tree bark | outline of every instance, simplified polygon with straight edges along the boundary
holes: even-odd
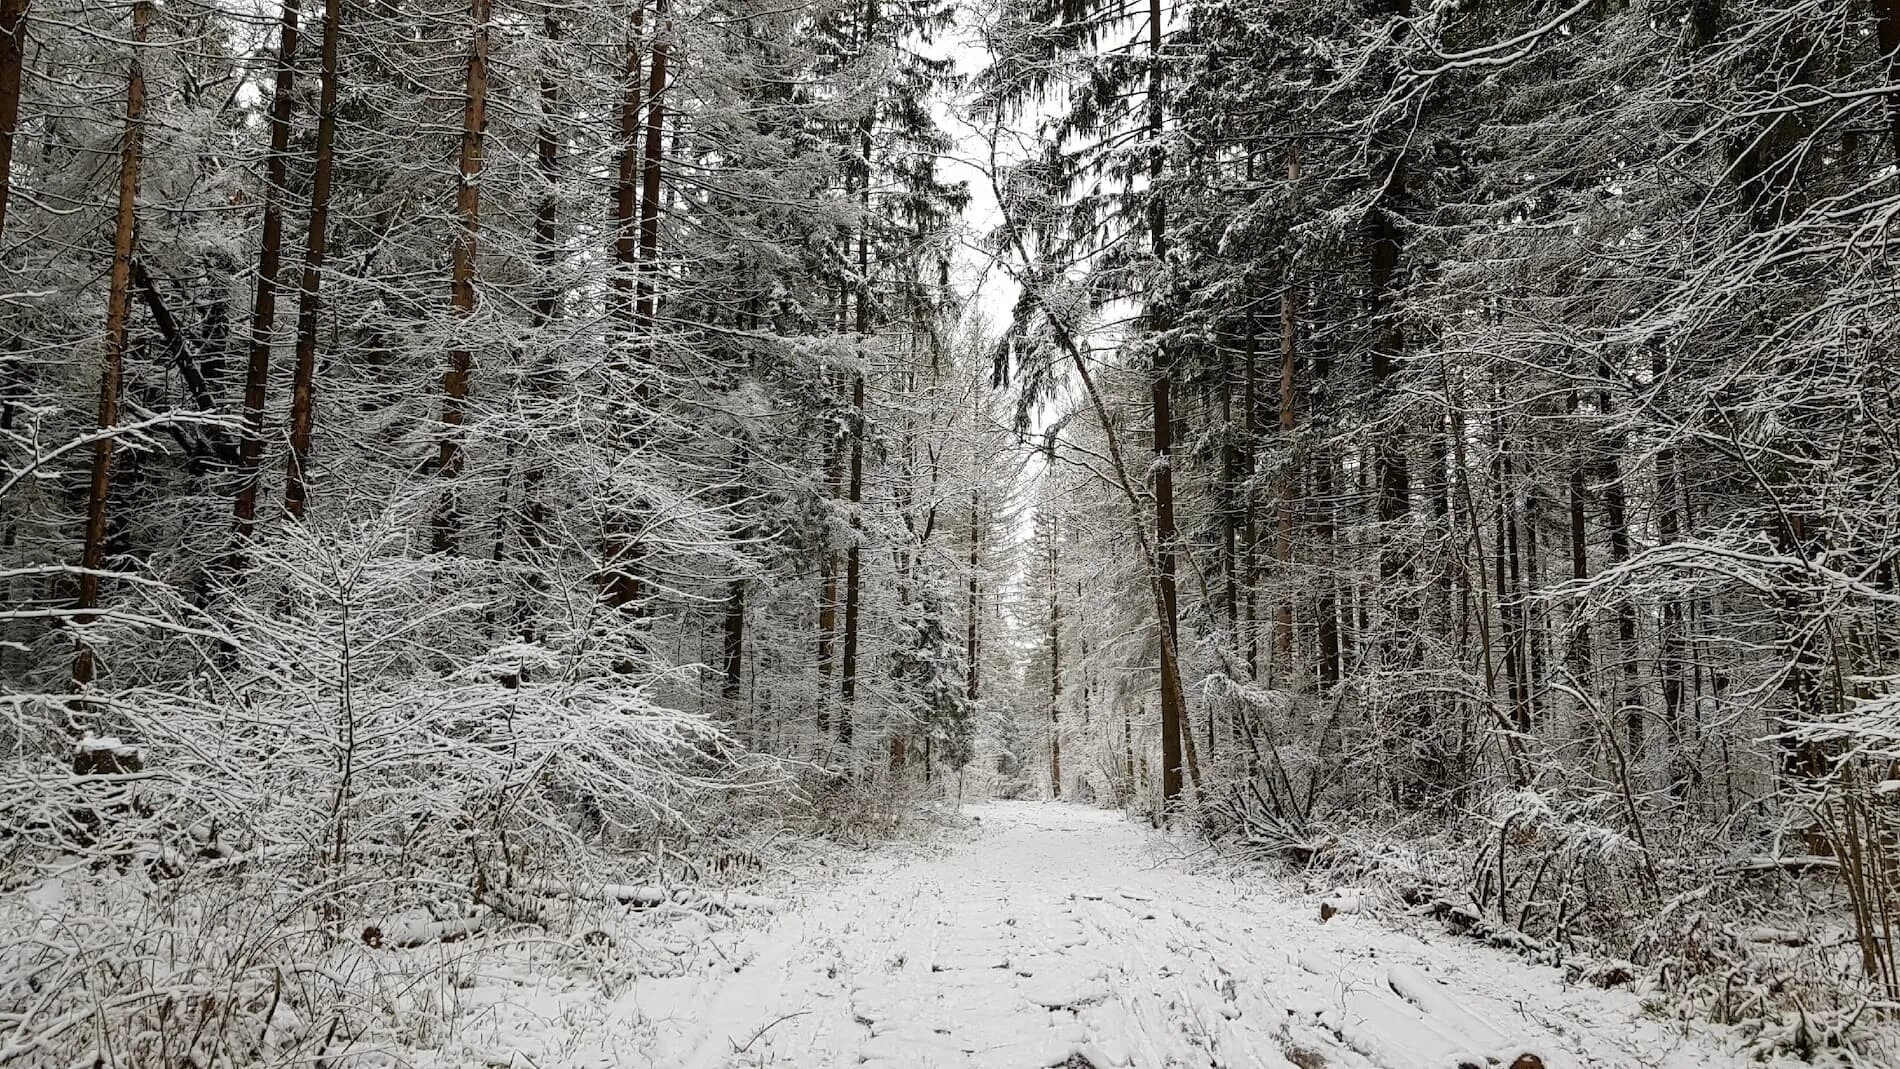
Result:
[[[1587,482],[1586,461],[1580,459],[1571,465],[1568,480],[1570,578],[1579,584],[1588,579]],[[1580,682],[1588,678],[1593,657],[1588,613],[1580,609],[1572,623],[1574,631],[1567,658],[1573,678]],[[1574,419],[1579,407],[1579,399],[1574,389],[1567,397],[1567,410]]]
[[[1900,82],[1900,0],[1874,0],[1877,46],[1882,57],[1886,83],[1890,86]],[[1889,145],[1896,161],[1900,161],[1900,92],[1888,94],[1887,103]]]
[[[613,203],[615,271],[612,285],[617,294],[616,316],[630,330],[636,314],[635,278],[639,269],[639,193],[642,177],[642,102],[645,82],[642,73],[641,48],[645,0],[636,0],[632,11],[626,50],[625,74],[627,85],[618,125],[619,151],[617,155],[618,171]]]
[[[1060,800],[1062,784],[1061,755],[1061,731],[1059,705],[1061,691],[1060,602],[1057,545],[1055,524],[1050,522],[1048,532],[1048,568],[1050,607],[1048,634],[1050,662],[1049,678],[1050,765],[1051,796]]]
[[[846,552],[839,739],[848,760],[853,736],[860,620],[862,519],[859,512],[862,499],[865,408],[865,368],[871,325],[869,266],[869,245],[873,134],[876,101],[872,101],[858,124],[860,158],[857,162],[859,213],[857,236],[856,316],[855,331],[859,367],[853,374],[848,497],[852,538]],[[862,45],[867,46],[874,36],[879,15],[877,0],[867,0]]]
[[[1629,597],[1619,595],[1617,600],[1619,677],[1622,683],[1614,692],[1612,707],[1624,716],[1629,761],[1641,759],[1645,742],[1645,712],[1641,703],[1638,682],[1636,609]],[[1613,433],[1600,454],[1606,525],[1608,529],[1611,567],[1619,567],[1631,557],[1631,538],[1628,530],[1626,492],[1621,469],[1621,436]],[[1610,370],[1606,363],[1599,369],[1606,386],[1599,391],[1599,409],[1605,419],[1613,418],[1613,396],[1608,386]]]
[[[980,532],[979,492],[972,488],[971,495],[967,590],[966,655],[967,665],[966,696],[973,709],[979,700],[979,582],[978,575]]]
[[[843,638],[841,664],[841,703],[838,720],[839,742],[848,755],[853,737],[854,706],[856,691],[860,616],[862,523],[859,514],[863,484],[863,428],[865,397],[865,380],[863,374],[854,375],[852,396],[854,413],[849,470],[848,503],[850,512],[851,540],[846,553]],[[861,321],[864,307],[860,304]]]
[[[473,358],[465,332],[476,305],[475,279],[480,223],[482,170],[488,82],[489,29],[491,0],[471,0],[470,16],[473,32],[466,72],[463,126],[458,164],[457,213],[459,224],[452,251],[451,305],[458,323],[443,380],[444,399],[442,413],[443,434],[436,469],[445,482],[444,496],[434,524],[433,547],[437,553],[452,551],[461,522],[454,481],[464,462],[462,436]]]
[[[0,237],[4,237],[11,182],[11,167],[16,139],[24,69],[24,57],[30,0],[0,0]]]
[[[243,431],[239,451],[239,484],[235,504],[236,526],[240,538],[253,533],[263,445],[263,426],[273,342],[277,286],[281,263],[283,200],[286,193],[289,137],[295,74],[295,54],[299,37],[299,0],[286,0],[282,3],[281,32],[270,113],[270,133],[262,211],[262,229],[257,274],[254,284],[253,306],[244,397]]]
[[[1151,384],[1151,403],[1154,426],[1154,490],[1156,501],[1156,567],[1159,609],[1162,736],[1162,804],[1164,811],[1172,807],[1182,791],[1182,742],[1186,713],[1178,662],[1178,611],[1174,563],[1175,524],[1171,462],[1172,419],[1169,408],[1172,385],[1163,339],[1158,338]],[[1162,184],[1165,162],[1162,140],[1165,118],[1161,65],[1163,6],[1160,0],[1149,0],[1147,26],[1149,61],[1147,104],[1150,251],[1157,264],[1166,260],[1166,210]],[[1150,300],[1150,328],[1157,334],[1165,334],[1162,318]]]
[[[1281,298],[1281,361],[1279,391],[1279,429],[1288,457],[1280,480],[1276,527],[1275,564],[1286,593],[1276,611],[1275,650],[1285,672],[1291,673],[1294,624],[1294,610],[1291,588],[1286,582],[1292,556],[1293,497],[1296,491],[1297,466],[1291,455],[1297,420],[1296,376],[1297,370],[1298,295],[1292,266],[1289,262]],[[1288,183],[1297,183],[1302,174],[1296,148],[1290,148],[1287,169]]]
[[[744,643],[746,619],[745,597],[747,581],[741,576],[736,576],[729,582],[722,629],[722,652],[723,666],[721,695],[730,713],[737,715],[737,705],[742,692]],[[728,506],[736,512],[743,504],[747,468],[743,451],[736,466],[734,482],[729,492]],[[738,538],[740,544],[751,540],[752,532],[748,529],[741,529]]]
[[[122,141],[112,261],[110,269],[105,345],[101,370],[97,427],[105,433],[117,426],[128,326],[145,103],[143,56],[153,12],[151,0],[136,0],[132,9],[133,33],[128,73],[124,132]],[[114,438],[107,432],[93,443],[87,514],[75,624],[88,622],[99,605],[100,575],[104,568]],[[82,636],[78,640],[72,680],[80,688],[92,683],[96,674],[96,658]]]
[[[831,719],[832,681],[835,670],[835,647],[837,631],[837,610],[839,602],[837,557],[831,546],[831,529],[827,522],[821,562],[821,580],[817,648],[817,664],[820,680],[820,689],[816,710],[816,722],[820,737],[828,741],[831,737]],[[844,488],[843,442],[834,438],[828,453],[827,502],[835,502],[841,498]]]
[[[316,352],[321,308],[321,283],[327,255],[328,217],[331,200],[338,84],[341,0],[325,0],[319,83],[319,107],[311,201],[299,297],[290,434],[290,455],[286,472],[285,507],[291,518],[303,518],[307,503],[306,477],[313,431]]]
[[[1258,401],[1258,331],[1255,310],[1250,300],[1245,316],[1241,454],[1243,486],[1241,493],[1242,529],[1241,539],[1242,573],[1244,585],[1244,631],[1246,637],[1242,653],[1250,679],[1259,679],[1258,587],[1259,575],[1256,541],[1258,535],[1253,482],[1258,451],[1257,405]]]
[[[1695,770],[1693,762],[1694,740],[1690,739],[1685,714],[1685,616],[1683,600],[1665,591],[1659,605],[1657,673],[1660,681],[1663,727],[1668,736],[1669,790],[1672,797],[1685,798]],[[1669,443],[1657,451],[1655,460],[1657,484],[1656,515],[1658,542],[1665,545],[1679,541],[1682,524],[1682,478],[1675,445]],[[1667,358],[1658,350],[1652,357],[1652,379],[1661,411],[1671,411]]]
[[[655,10],[656,17],[647,90],[645,140],[641,168],[641,189],[639,213],[639,267],[634,314],[636,329],[641,332],[643,349],[650,361],[654,355],[652,333],[654,329],[662,171],[665,104],[663,97],[668,75],[669,47],[668,0],[657,0]]]

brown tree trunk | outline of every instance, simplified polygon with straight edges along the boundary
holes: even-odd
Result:
[[[639,192],[642,175],[642,106],[644,83],[640,58],[645,0],[637,0],[633,8],[626,47],[626,93],[619,118],[617,163],[618,171],[613,203],[615,271],[612,285],[617,294],[616,315],[629,329],[636,315],[635,278],[638,272]]]
[[[1589,578],[1587,543],[1588,538],[1586,505],[1587,493],[1586,461],[1580,459],[1571,465],[1568,481],[1570,578],[1579,584]],[[1574,630],[1567,658],[1573,678],[1580,683],[1589,677],[1593,655],[1587,611],[1580,609],[1572,623]],[[1567,410],[1574,418],[1580,404],[1576,392],[1572,391],[1567,398]]]
[[[0,237],[4,236],[11,181],[11,166],[16,138],[24,67],[24,55],[30,0],[0,0]]]
[[[1259,679],[1258,586],[1257,527],[1253,481],[1258,450],[1257,406],[1258,402],[1258,332],[1255,311],[1250,301],[1245,318],[1241,451],[1243,487],[1241,494],[1242,525],[1241,568],[1245,588],[1244,615],[1245,644],[1242,653],[1250,678]]]
[[[283,0],[281,31],[270,114],[270,135],[262,213],[262,232],[254,296],[244,396],[244,423],[239,452],[239,487],[234,505],[239,537],[248,537],[254,528],[263,441],[263,427],[274,327],[277,285],[281,262],[283,215],[295,70],[295,56],[299,35],[299,0]]]
[[[854,413],[849,470],[848,501],[850,511],[851,541],[847,549],[844,600],[844,628],[841,663],[841,703],[838,721],[838,738],[848,755],[853,736],[853,707],[856,691],[860,616],[862,523],[858,511],[862,499],[863,477],[863,428],[865,397],[865,380],[863,374],[854,375],[852,396]],[[860,321],[865,315],[860,303]]]
[[[831,737],[831,721],[832,681],[835,670],[835,648],[839,599],[837,557],[831,546],[830,524],[826,524],[821,564],[821,584],[818,625],[817,664],[820,680],[820,690],[816,710],[816,722],[820,737],[828,742]],[[843,446],[841,441],[833,440],[828,461],[827,502],[836,502],[842,497],[844,486]]]
[[[90,620],[99,603],[100,574],[104,567],[114,438],[109,434],[117,424],[128,324],[145,101],[145,86],[142,61],[153,11],[151,0],[137,0],[132,8],[133,32],[129,65],[112,260],[110,270],[105,345],[100,377],[100,394],[97,425],[102,434],[93,444],[87,514],[75,625]],[[73,682],[82,687],[92,682],[97,671],[94,653],[80,636],[73,669]]]
[[[341,0],[325,0],[323,37],[321,45],[319,107],[311,201],[300,289],[293,382],[289,461],[286,474],[285,505],[289,516],[303,518],[307,500],[306,480],[314,417],[314,381],[321,300],[321,286],[327,251],[327,222],[331,198],[338,85]]]
[[[1617,600],[1619,677],[1622,682],[1613,694],[1612,708],[1624,715],[1628,750],[1627,759],[1633,762],[1641,758],[1645,742],[1645,716],[1638,685],[1637,623],[1635,606],[1627,596],[1619,595]],[[1605,520],[1609,535],[1610,564],[1614,568],[1626,563],[1631,557],[1631,540],[1628,527],[1626,493],[1622,471],[1621,436],[1612,434],[1600,457],[1604,491]],[[1599,394],[1599,409],[1606,419],[1613,416],[1613,397],[1608,385],[1609,367],[1599,369],[1606,384]]]
[[[1221,573],[1225,580],[1222,595],[1222,606],[1229,641],[1236,659],[1244,656],[1245,644],[1241,630],[1241,588],[1240,543],[1242,475],[1240,434],[1235,422],[1233,407],[1235,371],[1232,365],[1232,347],[1224,336],[1219,343],[1220,360],[1219,413],[1222,431],[1220,512],[1221,534]]]
[[[458,322],[443,380],[444,402],[442,412],[443,434],[436,469],[445,482],[444,497],[434,524],[433,547],[437,553],[452,550],[461,524],[454,482],[463,465],[462,432],[473,360],[469,341],[462,333],[476,306],[475,279],[481,212],[480,182],[483,159],[488,79],[489,28],[491,0],[471,0],[470,16],[473,32],[466,73],[464,118],[458,164],[457,213],[459,224],[452,251],[451,304]]]
[[[1678,799],[1686,796],[1694,770],[1691,758],[1695,745],[1689,734],[1685,716],[1685,677],[1684,602],[1667,592],[1660,598],[1657,671],[1661,685],[1662,723],[1668,738],[1669,792]],[[1678,541],[1681,533],[1682,480],[1675,447],[1671,443],[1658,450],[1655,461],[1657,482],[1656,518],[1659,543],[1666,545]],[[1667,359],[1659,350],[1652,358],[1652,379],[1662,411],[1671,411]]]
[[[1882,57],[1886,84],[1893,85],[1900,82],[1900,0],[1874,0],[1877,46]],[[1900,160],[1900,93],[1890,93],[1887,100],[1888,126],[1890,148],[1896,160]]]
[[[1373,333],[1370,367],[1377,405],[1384,407],[1391,402],[1393,392],[1390,379],[1404,350],[1404,333],[1396,318],[1397,267],[1404,236],[1392,218],[1396,203],[1403,195],[1405,178],[1403,159],[1394,151],[1388,161],[1381,194],[1375,202],[1368,220],[1368,252],[1371,269],[1368,304]],[[1388,584],[1406,571],[1405,554],[1393,548],[1393,528],[1408,516],[1410,492],[1409,467],[1401,432],[1389,428],[1380,434],[1374,456],[1378,494],[1377,516],[1381,527],[1379,578]]]
[[[1178,641],[1178,615],[1173,546],[1176,537],[1170,464],[1172,420],[1170,410],[1171,379],[1159,370],[1150,383],[1154,426],[1157,570],[1160,587],[1160,651],[1162,734],[1162,799],[1164,808],[1172,805],[1182,792],[1182,736],[1185,710],[1180,699],[1183,691],[1177,659]]]
[[[1050,607],[1048,634],[1050,657],[1049,700],[1051,796],[1060,800],[1062,787],[1060,718],[1059,705],[1061,690],[1060,603],[1057,547],[1055,526],[1052,522],[1049,527],[1048,564]]]
[[[968,557],[966,643],[967,677],[966,695],[973,709],[979,700],[979,583],[977,571],[979,560],[980,530],[979,491],[972,489],[971,494],[970,525]]]
[[[642,334],[642,345],[649,359],[654,355],[652,333],[655,320],[655,305],[665,110],[664,92],[668,75],[669,47],[668,0],[657,0],[655,11],[656,17],[647,90],[645,140],[641,169],[641,189],[639,213],[639,268],[634,315],[636,327]]]
[[[1280,482],[1276,529],[1275,556],[1276,568],[1284,585],[1291,564],[1293,511],[1292,501],[1296,488],[1297,467],[1291,456],[1292,441],[1297,423],[1296,375],[1297,369],[1298,290],[1289,264],[1281,299],[1281,361],[1279,391],[1279,427],[1288,457]],[[1290,585],[1276,612],[1275,650],[1284,670],[1291,673],[1294,612]],[[1287,169],[1288,182],[1297,182],[1301,173],[1296,151],[1290,148]]]
[[[1150,388],[1154,427],[1154,489],[1156,500],[1156,554],[1160,640],[1162,767],[1162,808],[1171,808],[1182,791],[1182,740],[1185,729],[1184,693],[1178,666],[1178,611],[1174,564],[1175,523],[1171,463],[1172,420],[1170,406],[1172,384],[1166,355],[1158,352]],[[1161,72],[1163,6],[1160,0],[1149,0],[1147,26],[1149,69],[1147,105],[1150,252],[1158,262],[1166,255],[1166,209],[1162,186],[1165,158],[1161,140],[1164,132],[1165,110]],[[1158,332],[1163,324],[1153,308],[1149,309],[1150,327]]]
[[[746,579],[736,576],[729,582],[722,629],[722,647],[723,667],[721,695],[731,713],[737,715],[737,705],[742,692],[744,642],[746,618]],[[747,466],[742,452],[736,471],[733,485],[729,493],[728,507],[736,511],[742,508]],[[739,542],[749,542],[753,532],[747,529],[739,531]]]
[[[860,621],[862,521],[858,511],[862,500],[865,408],[865,364],[871,328],[869,264],[869,244],[874,112],[875,101],[858,124],[860,158],[857,164],[859,212],[857,242],[856,315],[855,330],[859,367],[853,374],[848,497],[852,538],[846,552],[839,739],[848,759],[853,734]],[[863,43],[868,44],[875,31],[879,12],[876,0],[867,0]]]

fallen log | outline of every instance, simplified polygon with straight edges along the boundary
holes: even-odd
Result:
[[[482,931],[491,921],[492,913],[462,918],[435,921],[397,920],[366,926],[361,935],[364,944],[373,948],[408,949],[439,942],[444,943],[459,941]]]

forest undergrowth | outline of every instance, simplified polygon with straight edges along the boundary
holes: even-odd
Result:
[[[1613,781],[1576,782],[1440,797],[1434,805],[1398,807],[1350,769],[1369,755],[1351,753],[1326,731],[1327,709],[1288,710],[1281,696],[1279,723],[1306,724],[1317,732],[1273,745],[1257,738],[1225,776],[1207,779],[1196,823],[1224,872],[1287,880],[1316,899],[1320,923],[1344,914],[1367,914],[1425,935],[1470,939],[1561,971],[1569,982],[1634,991],[1658,1018],[1736,1026],[1761,1057],[1785,1053],[1820,1061],[1847,1057],[1875,1035],[1890,1034],[1894,1006],[1880,987],[1877,962],[1866,972],[1854,896],[1841,877],[1849,807],[1821,802],[1813,832],[1827,854],[1765,853],[1780,837],[1768,815],[1737,813],[1718,823],[1703,822],[1665,791],[1638,795]],[[1254,689],[1247,697],[1276,701]]]

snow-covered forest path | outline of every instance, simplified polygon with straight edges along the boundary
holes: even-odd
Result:
[[[885,858],[748,935],[714,975],[637,983],[620,1001],[618,1011],[639,1015],[649,1064],[698,1068],[752,1066],[1028,1069],[1047,1066],[1344,1067],[1451,1069],[1466,1064],[1507,1066],[1528,1051],[1550,1066],[1706,1066],[1740,1060],[1736,1054],[1643,1013],[1633,996],[1563,986],[1556,974],[1450,936],[1420,938],[1350,915],[1321,926],[1310,906],[1262,882],[1251,886],[1193,874],[1163,859],[1159,840],[1118,814],[1063,804],[997,803],[966,807],[982,830],[935,858]],[[648,1064],[622,1049],[616,1064]]]

